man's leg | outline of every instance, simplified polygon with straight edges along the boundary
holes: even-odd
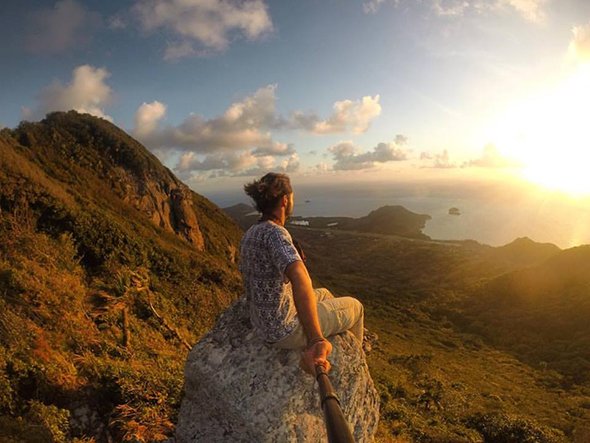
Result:
[[[324,336],[327,337],[350,330],[357,339],[362,345],[364,330],[364,309],[362,304],[356,299],[352,297],[341,297],[335,298],[330,291],[324,288],[314,289],[318,302],[317,304],[320,327]],[[302,327],[299,323],[295,330],[288,336],[273,345],[275,347],[290,349],[299,349],[307,346],[307,339]]]
[[[315,287],[314,292],[315,293],[317,302],[321,302],[321,301],[334,298],[333,294],[327,289],[325,288],[316,288]]]
[[[326,337],[350,330],[362,345],[364,330],[364,309],[362,304],[356,299],[352,297],[339,297],[337,298],[325,299],[318,303],[318,315],[322,332]]]

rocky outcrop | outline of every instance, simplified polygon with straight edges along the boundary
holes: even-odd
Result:
[[[190,189],[180,187],[172,190],[170,197],[172,216],[170,220],[174,231],[178,233],[199,249],[203,250],[204,242],[199,226],[196,214],[192,204]]]
[[[112,186],[118,192],[123,200],[142,212],[156,225],[180,236],[193,245],[196,249],[204,250],[204,239],[200,229],[196,212],[194,208],[190,189],[181,183],[176,181],[167,182],[154,180],[149,177],[139,178],[119,167],[116,176],[112,181],[119,182],[118,186]]]
[[[261,442],[289,441],[312,442],[326,441],[326,434],[316,381],[299,367],[299,352],[271,348],[257,337],[250,324],[244,299],[241,299],[224,313],[216,327],[191,350],[185,368],[185,395],[181,406],[176,433],[177,443],[218,441]],[[377,427],[379,412],[379,398],[368,370],[364,355],[352,334],[347,332],[330,338],[333,345],[330,378],[339,397],[343,411],[357,442],[372,441]]]

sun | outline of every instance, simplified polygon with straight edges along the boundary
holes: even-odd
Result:
[[[515,105],[501,116],[492,130],[495,135],[497,148],[505,156],[521,165],[521,174],[527,180],[550,189],[562,191],[572,195],[590,195],[590,119],[588,119],[590,104],[590,63],[577,68],[576,72],[552,90]]]

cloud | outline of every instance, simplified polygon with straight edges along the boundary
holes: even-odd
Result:
[[[430,12],[436,16],[450,19],[455,18],[460,18],[470,14],[479,15],[483,15],[496,14],[507,10],[511,10],[517,13],[527,21],[535,23],[542,23],[545,19],[545,5],[548,0],[389,0],[396,8],[403,3],[405,7],[426,7]],[[367,14],[375,14],[386,0],[365,0],[363,3],[363,11]]]
[[[120,30],[126,29],[127,27],[127,21],[120,15],[114,15],[108,18],[108,28],[115,31]]]
[[[182,155],[179,160],[175,170],[181,173],[191,173],[197,171],[226,170],[232,172],[236,172],[253,166],[258,162],[264,163],[265,159],[258,159],[249,152],[241,152],[219,153],[209,155],[201,159],[194,152],[187,152]]]
[[[384,2],[385,4],[385,0],[367,0],[365,1],[364,1],[362,6],[365,14],[375,14],[379,9]]]
[[[288,159],[284,160],[281,164],[281,170],[287,173],[292,173],[297,172],[300,168],[300,163],[299,158],[297,153],[293,153]]]
[[[201,159],[198,155],[192,152],[188,152],[182,155],[177,165],[174,169],[178,174],[180,178],[189,182],[195,181],[195,177],[207,177],[211,178],[215,177],[232,176],[260,176],[270,171],[290,173],[298,172],[300,168],[299,156],[295,152],[288,158],[278,162],[276,157],[270,155],[262,156],[256,156],[251,152],[247,151],[245,152],[230,152],[210,154]]]
[[[293,144],[279,142],[272,138],[271,129],[288,127],[288,123],[279,116],[276,110],[275,85],[269,85],[258,90],[253,94],[233,103],[219,116],[209,119],[202,116],[192,114],[177,126],[161,127],[160,123],[166,114],[166,105],[157,101],[141,104],[136,113],[134,135],[152,150],[165,156],[167,151],[181,154],[175,169],[181,178],[190,182],[195,180],[194,176],[214,176],[257,175],[260,171],[276,170],[295,173],[299,168],[299,159]]]
[[[300,162],[294,145],[275,140],[272,134],[273,130],[303,130],[318,134],[318,127],[333,132],[357,131],[366,130],[371,119],[380,112],[379,96],[367,97],[357,101],[347,100],[336,102],[333,114],[325,121],[312,114],[296,113],[284,118],[276,109],[276,85],[268,85],[229,105],[222,114],[212,118],[191,114],[179,124],[164,126],[160,124],[166,114],[166,105],[157,101],[142,104],[136,111],[133,135],[161,157],[172,158],[178,154],[181,158],[177,166],[178,172],[186,176],[204,171],[212,171],[216,174],[253,175],[264,169],[282,170],[288,172],[299,171]],[[340,160],[340,164],[348,163],[357,165],[362,159],[368,166],[372,163],[390,161],[400,156],[402,151],[392,145],[383,144],[378,146],[372,152]],[[407,142],[407,138],[399,133],[395,138],[400,146]]]
[[[422,152],[420,156],[420,160],[424,160],[431,161],[429,165],[424,167],[440,169],[447,169],[454,168],[457,166],[450,161],[450,157],[447,150],[443,150],[443,152],[438,154],[433,154],[426,152]]]
[[[547,0],[475,0],[471,1],[463,0],[432,0],[431,7],[435,15],[443,17],[461,17],[470,12],[477,14],[496,13],[507,10],[513,10],[526,20],[535,23],[539,23],[544,22],[545,16],[544,6]]]
[[[466,10],[470,7],[470,3],[468,1],[460,0],[432,0],[432,9],[434,13],[438,16],[449,17],[454,17],[463,16]]]
[[[149,104],[144,102],[137,110],[135,116],[135,123],[134,134],[139,137],[143,137],[147,136],[155,131],[160,120],[164,118],[167,108],[164,104],[158,101],[155,101]]]
[[[164,53],[164,60],[173,61],[192,56],[200,54],[205,55],[205,52],[200,52],[195,50],[192,43],[185,41],[183,42],[169,43]]]
[[[545,19],[545,14],[544,7],[547,0],[496,0],[496,4],[499,6],[509,6],[519,13],[522,17],[528,21],[536,23],[542,23]]]
[[[575,26],[572,30],[573,35],[569,45],[568,51],[571,56],[576,60],[581,61],[590,61],[590,22],[586,25],[582,26]]]
[[[354,170],[369,169],[375,167],[375,163],[384,163],[394,161],[402,161],[407,160],[407,153],[393,143],[380,143],[371,150],[360,154],[356,153],[358,149],[352,142],[342,142],[327,149],[333,156],[334,161],[333,170]]]
[[[504,156],[499,152],[495,145],[489,144],[485,146],[481,157],[464,163],[462,167],[473,167],[471,166],[487,168],[507,168],[520,166],[519,163]]]
[[[303,128],[317,134],[327,134],[351,131],[355,133],[361,133],[366,132],[372,120],[380,115],[381,111],[381,105],[379,104],[380,96],[376,95],[373,97],[369,96],[365,96],[360,100],[355,101],[349,100],[336,101],[333,106],[333,113],[325,120],[320,120],[317,116],[300,113],[294,113],[292,117],[292,124],[297,127]]]
[[[406,145],[408,141],[408,137],[402,134],[397,134],[394,139],[395,144],[400,146],[405,145]]]
[[[277,155],[282,156],[295,154],[295,149],[293,144],[282,143],[278,142],[274,142],[271,146],[265,147],[259,147],[252,151],[253,155],[257,156],[272,155]]]
[[[100,26],[101,20],[100,14],[85,9],[83,5],[73,0],[61,0],[56,2],[53,8],[46,8],[35,11],[29,17],[25,39],[25,46],[28,51],[37,54],[55,54],[64,52],[70,49],[83,46],[89,41],[93,32]]]
[[[172,58],[185,57],[199,53],[199,49],[218,51],[226,50],[234,36],[243,36],[250,40],[255,40],[272,31],[273,27],[266,3],[261,0],[144,0],[138,0],[132,9],[145,31],[164,29],[177,37],[179,41],[171,44],[166,51],[165,57]]]
[[[158,128],[154,118],[162,119],[166,107],[161,103],[141,106],[136,113],[136,128],[133,134],[153,149],[170,148],[194,151],[195,153],[206,154],[224,150],[255,149],[254,155],[290,155],[294,153],[294,147],[274,141],[271,130],[305,130],[317,134],[343,132],[365,132],[373,117],[380,113],[379,96],[372,97],[368,96],[357,101],[347,100],[334,103],[334,112],[327,120],[323,120],[312,114],[294,113],[288,118],[281,116],[276,110],[276,85],[268,85],[259,89],[253,94],[231,104],[222,115],[209,119],[199,115],[191,114],[180,125]]]
[[[104,107],[111,102],[113,94],[112,89],[105,82],[110,74],[105,68],[98,68],[88,65],[82,65],[73,69],[71,82],[65,85],[56,80],[41,91],[38,97],[38,106],[30,113],[30,117],[43,117],[47,112],[75,110],[82,113],[88,113],[109,120],[113,119],[104,113]]]
[[[143,132],[136,131],[135,135],[143,142],[152,148],[172,148],[191,151],[202,154],[251,148],[257,148],[263,151],[275,151],[285,149],[280,146],[276,145],[270,134],[269,129],[280,125],[276,112],[275,101],[275,85],[269,85],[258,90],[254,94],[232,104],[227,109],[222,115],[209,119],[199,115],[191,114],[181,123],[177,126],[170,126],[157,130],[156,125],[142,126]],[[136,113],[136,121],[141,111],[151,117],[155,117],[154,113],[141,106]],[[160,103],[158,107],[154,111],[161,111],[164,105]],[[136,123],[136,129],[140,128]]]

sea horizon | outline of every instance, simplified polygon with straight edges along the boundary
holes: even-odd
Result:
[[[539,243],[552,243],[563,249],[590,243],[590,225],[583,220],[590,220],[590,207],[585,200],[565,198],[563,194],[552,192],[539,193],[504,183],[467,183],[459,187],[436,183],[372,183],[339,184],[303,185],[297,188],[293,215],[300,217],[341,216],[359,218],[383,206],[398,205],[416,213],[429,215],[431,219],[427,221],[423,232],[434,240],[472,240],[492,246],[502,246],[522,237],[527,237]],[[236,190],[202,194],[222,208],[241,203],[252,204],[240,188]],[[460,215],[449,214],[450,208],[457,208]]]

